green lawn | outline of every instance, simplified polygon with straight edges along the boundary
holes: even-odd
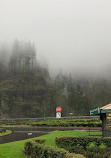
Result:
[[[0,145],[0,158],[26,158],[22,153],[23,148],[24,150],[24,144],[26,140],[21,140],[23,141],[17,141],[9,143],[3,144]],[[89,136],[89,132],[85,131],[56,131],[52,132],[49,134],[44,135],[37,138],[45,138],[46,140],[45,144],[47,145],[54,146],[55,146],[55,137],[64,136]],[[100,135],[103,133],[99,132],[90,132],[91,135]]]
[[[0,133],[0,136],[3,136],[11,133],[13,131],[9,130],[6,130],[6,132]]]

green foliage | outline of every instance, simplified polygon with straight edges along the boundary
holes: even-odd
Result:
[[[47,146],[42,144],[36,143],[29,141],[30,142],[26,142],[24,147],[25,151],[26,154],[32,156],[30,157],[39,158],[43,158],[41,157],[48,158],[84,158],[84,156],[79,154],[80,155],[76,154],[78,155],[74,154],[69,154],[68,151],[65,150],[65,149],[50,147],[52,146]]]
[[[44,157],[50,158],[54,157],[55,158],[57,157],[60,158],[58,157],[63,158],[64,157],[67,151],[63,149],[55,148],[53,148],[49,146],[45,146],[41,144],[29,142],[25,143],[25,148],[24,146],[25,152],[27,155],[32,155],[30,156],[37,158],[35,157],[39,158]]]
[[[7,135],[12,133],[12,131],[10,130],[3,129],[3,132],[1,129],[0,136],[2,136]]]
[[[72,126],[75,127],[73,126],[78,127],[101,127],[102,125],[99,119],[98,118],[94,118],[92,119],[72,119],[72,121],[69,119],[63,119],[59,120],[59,125],[62,127],[68,127]],[[51,120],[35,121],[0,121],[0,125],[23,125],[38,126],[47,126],[56,127],[58,125],[58,121],[56,118],[55,120]]]
[[[25,144],[26,140],[21,140],[23,141],[17,141],[4,144],[0,144],[0,158],[24,158],[27,157],[23,155],[21,151],[23,151],[24,147],[24,142]],[[50,146],[55,147],[55,137],[66,136],[88,136],[88,132],[86,131],[61,131],[57,132],[59,131],[55,131],[53,132],[52,132],[48,134],[38,137],[36,138],[42,139],[40,138],[45,139],[46,139],[46,140],[45,144]],[[90,133],[94,135],[94,133],[97,135],[98,133],[100,136],[101,132],[94,132],[92,132]]]
[[[108,158],[111,154],[111,138],[100,138],[94,137],[96,138],[88,137],[58,137],[60,138],[56,138],[56,143],[58,147],[65,148],[63,149],[70,151],[68,152],[80,153],[84,153],[82,154],[86,156],[86,158],[91,158],[89,157],[95,158],[99,158],[97,157],[104,158]]]
[[[35,143],[44,144],[46,140],[45,139],[41,139],[35,138],[37,139],[33,139],[30,141],[25,142],[24,149],[25,149],[25,153],[28,155],[31,155],[33,150],[33,147]]]
[[[25,152],[27,155],[31,155],[33,151],[33,148],[34,142],[30,141],[26,142],[25,141],[24,150],[25,148]]]
[[[107,104],[111,101],[111,96],[110,98],[111,90],[111,81],[106,79],[107,80],[101,79],[90,79],[86,77],[84,79],[82,76],[77,77],[69,75],[65,75],[59,72],[55,78],[51,78],[48,69],[35,60],[39,59],[36,56],[36,49],[33,43],[24,41],[15,40],[12,46],[12,49],[10,50],[5,46],[0,48],[0,118],[16,118],[21,117],[19,118],[50,117],[55,117],[55,110],[58,104],[62,107],[62,116],[69,116],[70,111],[75,115],[89,115],[89,110],[97,105],[100,106]],[[87,126],[87,123],[81,123],[81,121],[77,124],[72,121],[72,126]],[[89,126],[100,126],[100,124],[94,125],[93,123],[89,123]],[[68,123],[67,126],[71,126]],[[64,123],[61,125],[64,126]]]
[[[5,128],[1,128],[0,131],[0,133],[2,133],[6,132],[6,129]]]
[[[88,108],[89,101],[87,97],[80,87],[78,84],[76,88],[70,87],[68,95],[68,105],[72,107],[74,111],[74,114],[84,115],[87,114],[88,110],[89,112],[89,106]],[[80,108],[81,107],[83,108]]]
[[[90,142],[88,146],[86,146],[86,149],[91,149],[96,147],[96,143],[94,142]]]
[[[46,140],[47,139],[43,139],[35,138],[36,139],[32,139],[32,141],[40,144],[44,144]]]
[[[85,149],[95,147],[96,145],[98,146],[102,146],[103,148],[103,144],[108,147],[111,147],[111,138],[107,138],[93,137],[58,137],[60,138],[56,138],[56,140],[55,140],[58,147],[65,148],[65,149],[70,151],[71,153],[73,150],[75,145],[76,148],[78,145],[79,143],[81,147],[82,145],[83,149]]]
[[[83,155],[79,154],[70,153],[66,153],[65,156],[65,158],[85,158]]]
[[[106,149],[108,147],[103,143],[98,147],[101,149]]]
[[[98,147],[95,147],[91,148],[87,150],[83,150],[83,154],[87,157],[85,158],[91,158],[89,157],[96,158],[109,158],[109,157],[111,154],[111,148],[109,147],[105,149],[101,149]]]

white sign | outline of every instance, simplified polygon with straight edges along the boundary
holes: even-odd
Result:
[[[61,118],[61,112],[57,112],[56,114],[56,118]]]

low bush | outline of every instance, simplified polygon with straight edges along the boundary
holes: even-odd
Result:
[[[24,147],[26,155],[31,155],[33,151],[33,147],[34,143],[33,141],[29,141],[25,142],[25,143]]]
[[[30,141],[25,142],[25,144],[24,148],[27,155],[31,155],[32,151],[33,151],[33,147],[34,143],[44,144],[46,140],[47,139],[33,139]]]
[[[98,147],[101,149],[106,149],[108,147],[103,143]]]
[[[67,149],[68,148],[69,150],[69,147],[71,151],[72,147],[77,146],[79,143],[81,147],[82,146],[85,150],[87,146],[87,145],[91,143],[91,142],[95,142],[96,145],[99,146],[103,143],[105,146],[110,147],[111,147],[111,138],[107,138],[95,137],[58,137],[60,138],[56,138],[55,142],[56,140],[56,145],[59,147]]]
[[[32,139],[32,141],[40,144],[44,144],[46,140],[47,139]]]
[[[59,121],[59,125],[62,127],[68,127],[72,126],[75,127],[73,126],[80,127],[101,127],[102,125],[100,120],[98,119],[72,119],[72,121],[69,119],[62,119]],[[57,120],[43,120],[45,121],[35,122],[30,123],[31,126],[54,126],[54,127],[58,125],[58,124]]]
[[[111,138],[107,138],[93,137],[95,138],[91,137],[58,137],[60,138],[56,138],[56,145],[60,148],[65,148],[63,149],[70,151],[68,152],[73,152],[77,154],[77,153],[81,154],[81,153],[87,157],[88,158],[109,158],[109,157],[111,154]]]
[[[41,144],[37,143],[33,141],[30,141],[26,142],[24,147],[26,155],[30,156],[32,158],[86,158],[82,155],[80,154],[74,154],[68,153],[68,151],[64,149],[59,148],[55,148]]]
[[[82,152],[86,157],[87,158],[110,158],[111,152],[111,148],[101,149],[100,148],[96,146],[96,147],[91,148],[87,150],[83,150],[83,152]]]
[[[61,127],[67,127],[71,126],[82,127],[101,127],[102,125],[100,119],[98,118],[82,119],[72,119],[72,121],[69,117],[69,119],[60,119],[59,123]],[[55,120],[48,120],[34,121],[35,120],[31,121],[33,120],[21,121],[15,121],[17,120],[13,121],[9,121],[9,120],[4,121],[0,121],[0,125],[23,125],[38,126],[50,126],[54,127],[58,125],[57,119],[53,119]]]
[[[64,158],[85,158],[82,154],[78,154],[70,153],[66,153]]]
[[[1,128],[0,131],[0,133],[2,133],[6,132],[6,129],[5,128]]]

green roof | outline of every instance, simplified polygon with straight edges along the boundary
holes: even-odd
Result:
[[[101,108],[97,107],[94,109],[90,110],[90,115],[101,115],[99,114],[104,113],[111,112],[111,104],[107,104],[109,105],[106,105],[102,107]]]
[[[104,113],[111,112],[111,110],[101,110],[100,113]]]

